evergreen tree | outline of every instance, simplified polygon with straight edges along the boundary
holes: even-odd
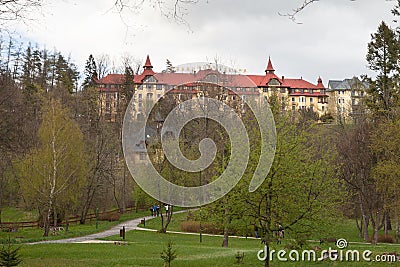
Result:
[[[10,237],[9,237],[7,246],[3,246],[1,250],[0,248],[0,266],[9,267],[18,266],[22,261],[19,251],[20,247],[15,248],[15,249],[11,247]]]
[[[23,68],[22,81],[25,86],[26,86],[33,83],[32,77],[34,69],[33,64],[33,57],[31,47],[31,45],[29,44],[24,55],[23,64]]]
[[[370,83],[369,94],[372,98],[366,103],[376,115],[383,115],[389,117],[391,116],[391,110],[398,101],[399,88],[395,85],[395,81],[394,77],[398,74],[399,69],[400,47],[395,31],[390,28],[385,22],[382,22],[378,28],[378,31],[372,35],[372,39],[368,46],[368,52],[366,57],[370,69],[378,73],[375,80],[370,79]]]
[[[165,72],[168,73],[174,73],[176,72],[175,67],[174,67],[169,59],[167,59],[166,62],[166,68]]]
[[[88,59],[86,62],[85,68],[84,72],[85,78],[82,85],[84,87],[92,86],[94,84],[94,80],[97,75],[97,69],[95,60],[92,54],[90,54]]]

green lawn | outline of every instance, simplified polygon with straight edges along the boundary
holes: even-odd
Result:
[[[1,219],[4,222],[16,222],[33,221],[37,220],[37,212],[31,211],[25,211],[15,208],[9,207],[5,207],[7,208],[2,208]]]
[[[104,221],[99,221],[97,230],[96,228],[96,221],[94,220],[85,222],[87,224],[81,225],[78,223],[70,224],[68,233],[64,231],[57,232],[55,236],[43,237],[43,229],[37,228],[20,228],[15,232],[11,232],[11,233],[0,231],[0,243],[6,243],[10,234],[11,242],[14,243],[22,243],[39,241],[44,240],[50,240],[59,239],[82,236],[87,235],[106,230],[124,221],[137,218],[146,216],[148,215],[146,211],[139,211],[138,213],[132,212],[128,212],[122,215],[119,221],[112,222]],[[25,212],[20,212],[23,214]]]
[[[236,266],[264,266],[257,258],[257,252],[263,247],[259,240],[249,239],[230,239],[229,248],[221,248],[222,239],[218,237],[203,236],[203,242],[199,243],[199,235],[160,234],[160,233],[140,231],[132,231],[127,233],[126,237],[127,245],[101,244],[59,244],[25,245],[21,248],[21,253],[24,261],[21,266],[43,267],[46,266],[72,266],[76,267],[107,266],[163,266],[160,253],[170,239],[173,241],[178,257],[171,266],[181,267],[202,266],[235,266],[235,255],[238,251],[245,253],[244,264]],[[312,263],[310,262],[282,262],[274,261],[270,266],[388,266],[398,266],[395,264],[384,263],[380,264],[361,262],[335,262],[325,261]],[[399,251],[400,246],[391,246],[351,245],[351,249],[358,249],[363,250],[368,249],[372,250],[376,253],[385,252]],[[273,244],[273,249],[279,250],[283,248],[284,244],[279,245]],[[107,238],[107,240],[121,240],[117,236]],[[327,248],[331,244],[327,244],[324,248]]]
[[[326,226],[326,231],[316,234],[310,239],[317,240],[324,238],[335,238],[337,239],[344,238],[349,241],[358,242],[363,242],[362,238],[358,237],[358,233],[356,225],[354,220],[347,219],[343,220],[337,221],[331,223]],[[169,231],[181,231],[180,227],[181,223],[187,220],[187,212],[182,213],[174,214],[168,228]],[[157,230],[161,229],[161,218],[159,217],[154,218],[154,219],[146,221],[146,225],[141,224],[138,226]],[[253,235],[253,227],[249,225],[249,235]],[[198,211],[192,211],[190,212],[198,213]],[[288,237],[290,238],[290,233]]]

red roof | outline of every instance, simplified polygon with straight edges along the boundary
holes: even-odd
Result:
[[[316,85],[302,79],[295,79],[285,78],[283,81],[282,86],[291,88],[302,89],[315,89],[317,88]]]
[[[269,58],[266,70],[264,71],[267,73],[273,73],[275,71],[272,65],[272,63],[270,57]]]
[[[145,68],[153,68],[153,67],[150,60],[149,55],[147,55],[146,61],[143,67],[143,68],[147,69]]]
[[[124,75],[122,74],[108,74],[108,75],[104,77],[97,81],[97,83],[102,84],[123,84],[124,80]]]
[[[278,80],[279,83],[282,84],[281,78],[280,80],[279,77],[273,73],[268,73],[265,75],[246,75],[259,87],[264,87],[269,83],[271,79],[275,79]]]
[[[317,86],[316,87],[320,89],[325,89],[325,86],[323,85],[321,77],[319,77],[317,82]]]
[[[218,75],[219,85],[230,87],[263,87],[267,86],[271,79],[276,79],[282,88],[301,89],[313,89],[318,92],[314,94],[304,93],[296,93],[294,92],[290,95],[293,95],[327,96],[324,94],[320,94],[318,90],[325,89],[321,78],[319,77],[317,85],[311,83],[302,79],[279,78],[278,76],[274,74],[274,69],[270,58],[268,59],[268,63],[265,75],[254,75],[222,74],[214,70],[209,69],[191,73],[155,73],[152,69],[153,67],[151,63],[149,55],[147,55],[143,72],[139,75],[134,75],[134,81],[137,85],[143,83],[143,79],[148,76],[153,76],[159,84],[166,84],[174,86],[185,85],[202,81],[208,82],[207,75]],[[99,80],[97,84],[123,84],[124,80],[124,74],[110,74]],[[102,91],[116,91],[118,88],[98,88]],[[258,92],[250,92],[238,91],[237,94],[258,94]]]

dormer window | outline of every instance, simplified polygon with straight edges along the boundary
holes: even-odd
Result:
[[[214,83],[218,83],[218,76],[215,74],[210,74],[206,76],[204,80],[207,82]]]

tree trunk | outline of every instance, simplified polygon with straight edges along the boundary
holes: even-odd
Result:
[[[381,217],[379,212],[380,211],[376,212],[376,216],[375,220],[371,215],[371,221],[373,229],[373,234],[371,243],[374,245],[376,245],[378,242],[378,237],[379,225],[380,217]]]
[[[264,256],[266,256],[266,258],[264,262],[264,267],[268,267],[270,266],[269,261],[270,263],[269,254],[269,243],[267,240],[265,243],[266,249],[265,253],[268,254]]]
[[[49,235],[50,227],[50,221],[51,207],[49,207],[48,212],[47,210],[46,216],[43,217],[44,221],[44,232],[43,236],[46,237],[50,236]]]
[[[93,188],[89,188],[88,191],[87,198],[84,205],[82,210],[81,213],[80,224],[85,224],[87,215],[88,215],[89,209],[92,203],[94,196],[96,192],[96,186],[93,186]]]
[[[229,233],[230,217],[229,213],[228,208],[225,208],[224,211],[224,234],[222,246],[224,247],[228,247],[229,243]],[[227,206],[228,205],[224,206],[227,207]]]
[[[398,212],[398,208],[396,206],[395,211],[395,239],[397,244],[399,241],[399,221],[398,216],[399,216]]]
[[[388,221],[389,223],[388,218],[388,213],[385,213],[384,216],[384,235],[387,236],[388,234]]]
[[[53,211],[53,220],[54,224],[53,222],[54,227],[57,227],[57,223],[58,225],[57,220],[57,212],[55,208]]]
[[[360,203],[360,208],[362,216],[363,232],[364,241],[368,242],[369,240],[369,235],[368,230],[369,220],[368,216],[365,211],[363,203],[363,199],[359,192],[359,194],[358,195]]]
[[[369,225],[369,220],[367,215],[363,214],[362,217],[363,215],[363,227],[364,241],[368,241],[369,239],[368,227]]]
[[[167,229],[168,226],[171,221],[173,213],[173,207],[174,206],[170,205],[168,210],[166,219],[165,224],[165,226],[163,226],[160,232],[165,233],[166,233]],[[160,212],[162,217],[162,211],[161,212]],[[162,222],[163,221],[163,217],[160,218],[162,218]],[[160,208],[161,210],[161,207]]]
[[[224,247],[228,247],[229,241],[229,235],[228,230],[229,230],[228,226],[225,226],[224,229],[224,234],[222,246]]]
[[[358,229],[358,234],[361,239],[363,236],[363,224],[362,219],[361,217],[361,222],[358,221],[358,215],[355,216],[355,217],[357,229]]]

